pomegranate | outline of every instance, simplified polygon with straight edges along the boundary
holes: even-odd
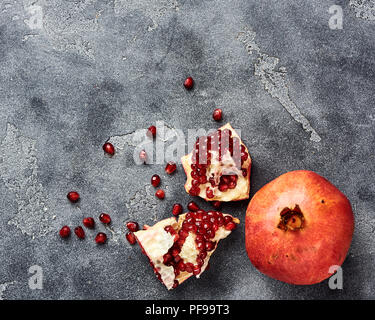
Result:
[[[161,189],[160,189],[156,191],[155,196],[160,199],[164,199],[165,197],[165,192]]]
[[[126,238],[129,243],[133,245],[136,243],[136,239],[134,234],[133,232],[129,232],[127,233],[126,234]]]
[[[104,152],[112,156],[113,155],[115,154],[115,149],[113,145],[111,143],[107,142],[103,145],[103,148]]]
[[[69,227],[68,226],[64,226],[60,229],[59,233],[62,238],[68,238],[70,235],[71,231]]]
[[[151,177],[151,182],[152,186],[157,187],[158,187],[161,181],[161,179],[159,175],[156,174]]]
[[[153,125],[149,127],[147,133],[147,135],[151,137],[155,137],[156,135],[157,130],[155,126]]]
[[[187,90],[191,90],[192,89],[194,85],[194,81],[192,77],[188,77],[184,82],[184,86]]]
[[[93,229],[95,226],[95,222],[93,218],[91,217],[86,217],[88,218],[84,218],[83,221],[84,226],[90,229]]]
[[[110,215],[109,215],[106,213],[101,213],[99,217],[99,220],[104,224],[109,224],[111,223],[111,219]]]
[[[83,239],[85,238],[85,233],[82,227],[80,226],[79,226],[75,228],[74,231],[74,232],[78,238]]]
[[[331,266],[342,264],[350,246],[354,229],[354,219],[352,210],[349,200],[332,184],[324,178],[314,172],[301,170],[286,173],[267,184],[256,193],[248,205],[246,216],[246,226],[245,239],[247,252],[252,264],[263,273],[271,277],[288,283],[300,285],[309,285],[318,283],[331,276],[329,270]]]
[[[104,233],[100,232],[96,235],[95,240],[95,242],[98,244],[105,244],[107,240],[107,235]]]
[[[193,275],[199,278],[207,267],[209,259],[215,250],[219,241],[225,238],[231,233],[232,227],[226,228],[225,220],[229,216],[228,223],[238,224],[239,220],[229,215],[214,211],[205,211],[201,209],[195,212],[190,212],[180,215],[178,221],[173,217],[160,221],[151,227],[145,225],[145,230],[141,230],[134,233],[135,236],[142,249],[143,253],[147,256],[154,271],[160,281],[166,286],[168,290],[174,288]]]
[[[165,169],[166,173],[171,174],[175,172],[177,167],[175,162],[171,161],[169,161],[166,166]]]
[[[79,201],[80,197],[79,193],[75,191],[72,191],[68,193],[67,196],[68,200],[72,202],[73,203],[75,203]]]
[[[172,210],[172,214],[175,216],[176,216],[180,215],[183,211],[183,208],[181,204],[177,203],[176,202],[173,206]]]
[[[235,201],[249,198],[250,182],[251,158],[247,149],[240,139],[238,135],[229,123],[228,123],[213,133],[203,137],[198,138],[193,151],[181,159],[187,178],[185,185],[185,189],[190,195],[202,197],[207,201]]]
[[[222,119],[222,109],[218,109],[220,108],[216,109],[215,109],[213,113],[213,119],[216,121],[221,121]]]
[[[138,231],[139,230],[139,226],[137,222],[131,221],[130,221],[126,223],[126,226],[129,231],[134,232]]]

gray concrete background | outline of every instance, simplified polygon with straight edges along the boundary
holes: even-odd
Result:
[[[293,1],[121,0],[1,0],[0,5],[0,193],[1,220],[0,229],[0,299],[311,299],[374,298],[375,167],[374,162],[375,124],[374,95],[375,73],[375,1]],[[210,116],[215,106],[223,108],[226,120],[242,132],[242,136],[253,157],[251,196],[267,182],[287,171],[298,169],[311,169],[328,178],[346,194],[351,201],[355,212],[356,226],[352,247],[344,265],[344,290],[330,290],[327,281],[313,286],[293,286],[268,278],[257,271],[247,259],[244,242],[244,223],[227,239],[221,243],[211,260],[211,269],[203,274],[200,280],[191,279],[172,292],[160,285],[138,246],[131,247],[124,238],[124,222],[132,218],[142,224],[168,217],[173,203],[177,201],[186,204],[190,197],[182,190],[185,177],[180,164],[176,174],[170,177],[163,174],[164,165],[137,166],[132,159],[134,132],[158,121],[165,121],[168,127],[182,130],[219,127]],[[62,242],[57,231],[63,224],[78,225],[84,215],[97,217],[103,211],[111,214],[113,221],[110,231],[100,225],[82,242],[74,237]],[[160,173],[167,193],[165,201],[156,200],[148,181],[153,173]],[[28,268],[37,264],[44,270],[43,290],[30,290]],[[330,30],[328,23],[331,15],[328,10],[335,3],[343,8],[343,30]],[[121,150],[113,159],[103,156],[101,145],[110,137]],[[247,201],[223,205],[223,210],[244,219]],[[98,230],[104,230],[110,237],[107,245],[99,247],[92,240]],[[67,203],[66,192],[77,189],[83,197],[78,205]],[[187,92],[181,84],[189,74],[196,80],[195,91]],[[198,200],[205,209],[211,207]]]

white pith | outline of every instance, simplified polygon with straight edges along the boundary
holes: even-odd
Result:
[[[220,201],[227,202],[237,200],[249,199],[250,184],[250,180],[251,158],[248,150],[240,139],[241,145],[244,146],[248,156],[247,160],[241,166],[247,170],[247,175],[244,177],[241,170],[236,165],[228,150],[225,154],[224,153],[221,164],[217,159],[218,152],[212,151],[212,156],[211,163],[207,168],[206,176],[207,178],[207,183],[199,186],[200,190],[199,197],[203,198],[208,201]],[[221,192],[217,187],[213,188],[208,180],[213,172],[216,179],[216,183],[218,184],[221,175],[226,175],[235,174],[238,176],[236,188]],[[187,178],[185,185],[186,192],[188,193],[191,188],[192,178],[191,176],[192,152],[181,158],[181,159]],[[232,136],[239,138],[238,134],[234,130],[229,123],[219,128],[220,130],[227,129],[232,130]],[[207,186],[214,191],[214,198],[207,198],[206,193]]]
[[[168,290],[172,289],[175,280],[178,280],[180,284],[194,274],[182,271],[176,278],[173,266],[167,266],[163,264],[163,257],[173,245],[174,241],[174,236],[164,230],[165,226],[172,225],[177,232],[181,229],[186,214],[181,214],[177,223],[174,217],[163,220],[150,227],[145,230],[141,230],[134,233],[138,241],[141,245],[146,254],[160,274],[163,282]],[[180,256],[184,261],[185,263],[189,262],[196,266],[196,261],[199,251],[197,250],[195,241],[196,235],[190,232],[181,249]],[[207,266],[209,260],[216,248],[219,241],[227,237],[232,232],[227,230],[222,226],[216,231],[215,236],[212,240],[217,242],[214,250],[208,252],[203,265],[200,274],[196,275],[197,279],[203,273]],[[238,224],[240,222],[237,218],[233,218],[233,221]],[[223,214],[224,217],[229,214]]]

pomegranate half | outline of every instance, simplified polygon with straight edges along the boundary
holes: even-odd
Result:
[[[247,149],[234,129],[233,129],[229,123],[220,128],[215,132],[207,136],[199,137],[192,152],[184,156],[181,160],[187,179],[185,185],[185,189],[190,195],[202,197],[207,201],[224,201],[224,202],[241,200],[249,198],[250,184],[251,157]]]
[[[286,173],[267,184],[256,193],[249,203],[246,214],[246,247],[248,255],[252,263],[258,270],[267,275],[278,280],[297,285],[309,285],[321,282],[332,275],[329,271],[331,266],[341,266],[346,256],[351,242],[354,229],[354,219],[352,210],[349,200],[332,184],[324,178],[314,172],[301,170]]]
[[[240,221],[227,214],[215,211],[205,211],[201,209],[195,212],[190,212],[180,215],[178,221],[173,217],[158,222],[150,227],[145,225],[145,230],[141,230],[134,233],[143,253],[147,256],[152,267],[159,280],[166,286],[168,290],[175,288],[194,274],[198,279],[207,267],[211,256],[215,250],[219,241],[227,237]]]

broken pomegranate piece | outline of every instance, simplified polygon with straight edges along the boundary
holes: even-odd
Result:
[[[185,189],[190,195],[202,197],[207,201],[235,201],[249,198],[250,184],[251,157],[247,149],[234,129],[228,123],[215,132],[197,139],[193,151],[181,159],[187,178],[185,185]]]
[[[168,290],[175,288],[184,281],[194,275],[198,278],[204,272],[208,265],[208,261],[215,250],[219,241],[227,237],[239,222],[239,220],[229,215],[216,211],[205,211],[200,209],[195,212],[189,212],[179,216],[178,222],[175,217],[173,217],[160,221],[151,227],[145,225],[145,230],[141,230],[134,233],[135,236],[142,249],[143,253],[147,256],[154,271],[160,281],[166,286]]]

